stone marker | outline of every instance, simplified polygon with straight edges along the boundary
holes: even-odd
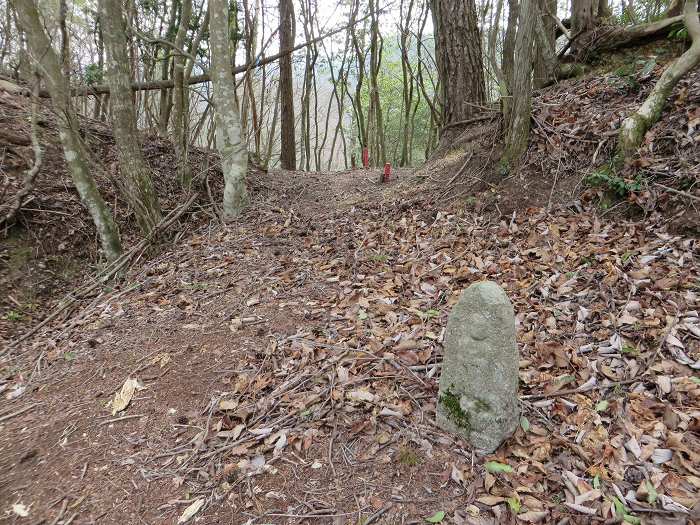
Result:
[[[437,410],[437,425],[444,429],[462,435],[474,448],[483,453],[493,452],[501,443],[513,433],[518,423],[520,410],[517,396],[519,360],[516,338],[514,313],[512,305],[503,289],[494,282],[486,281],[472,284],[462,295],[449,316],[444,342],[444,356],[440,380]]]

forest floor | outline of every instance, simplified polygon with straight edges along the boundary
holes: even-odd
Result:
[[[0,522],[7,523],[302,523],[536,523],[684,523],[697,518],[700,483],[700,332],[697,239],[669,233],[660,214],[633,220],[565,207],[528,209],[505,220],[493,220],[455,205],[428,204],[402,173],[388,185],[377,185],[377,171],[344,173],[272,173],[256,182],[262,185],[248,211],[235,224],[202,226],[172,249],[132,268],[124,282],[67,320],[50,325],[3,358],[0,413]],[[492,456],[476,457],[464,443],[439,430],[433,423],[442,350],[441,341],[448,314],[462,289],[483,278],[500,282],[513,301],[517,315],[523,419],[515,435]]]

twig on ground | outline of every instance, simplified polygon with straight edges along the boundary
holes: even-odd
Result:
[[[117,418],[116,418],[101,422],[98,426],[103,426],[117,422],[132,419],[144,417],[147,416],[144,414],[136,414],[132,415],[128,415]]]
[[[23,408],[8,414],[0,417],[0,422],[3,422],[29,411],[42,403],[33,403]]]

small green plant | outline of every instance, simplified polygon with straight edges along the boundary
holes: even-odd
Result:
[[[21,313],[13,310],[9,310],[4,317],[4,319],[10,321],[15,322],[20,321],[23,317]]]
[[[497,166],[497,172],[500,177],[505,178],[510,174],[511,168],[510,164],[505,160],[504,159],[500,159]]]
[[[621,353],[625,355],[637,356],[639,355],[639,351],[635,346],[627,344],[624,344],[621,349]]]
[[[669,36],[670,39],[683,41],[687,40],[689,36],[687,29],[684,25],[683,27],[670,31]]]
[[[644,186],[644,179],[639,175],[633,179],[626,179],[618,175],[612,166],[605,166],[595,171],[586,178],[586,183],[591,186],[598,187],[611,191],[617,196],[623,198],[631,193],[641,191]]]
[[[375,262],[383,263],[387,262],[388,258],[389,257],[385,254],[370,254],[370,259]]]
[[[440,313],[439,310],[434,309],[430,309],[422,313],[422,317],[426,320],[439,316]]]

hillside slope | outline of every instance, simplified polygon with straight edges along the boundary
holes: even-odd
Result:
[[[646,213],[658,211],[678,227],[696,235],[700,230],[700,216],[696,208],[700,199],[700,70],[696,69],[680,82],[673,93],[659,123],[651,129],[637,157],[619,173],[612,174],[608,168],[616,147],[618,128],[625,117],[643,101],[668,62],[679,51],[672,46],[656,43],[606,57],[606,62],[582,78],[568,80],[536,92],[533,99],[533,124],[528,150],[519,169],[512,173],[503,170],[498,162],[501,152],[498,140],[500,124],[495,113],[493,121],[474,123],[449,140],[417,174],[426,182],[427,190],[478,210],[495,211],[505,214],[530,207],[548,207],[578,203],[600,205],[603,210],[625,199],[633,206],[629,210]]]

